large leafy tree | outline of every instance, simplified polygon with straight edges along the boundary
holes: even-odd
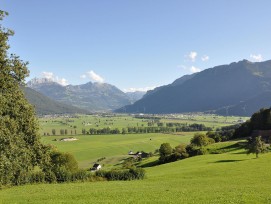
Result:
[[[207,146],[209,144],[214,143],[213,139],[209,138],[209,137],[202,133],[195,133],[193,138],[191,140],[191,144],[199,147]]]
[[[166,161],[167,157],[168,157],[172,154],[173,150],[169,143],[165,143],[161,144],[161,145],[159,149],[159,153],[160,155],[159,159],[161,163],[164,163]]]
[[[266,147],[264,142],[261,140],[261,136],[256,136],[258,137],[252,137],[248,138],[246,149],[247,149],[247,154],[252,154],[250,153],[256,154],[256,158],[258,158],[258,155],[261,153],[263,153],[267,151],[267,147]]]
[[[13,35],[13,31],[10,30],[3,27],[1,23],[3,19],[7,14],[6,12],[0,10],[0,156],[0,185],[16,185],[26,183],[29,175],[35,166],[41,166],[48,162],[49,158],[46,153],[47,152],[46,147],[41,144],[38,132],[38,123],[33,108],[26,99],[20,87],[24,85],[24,79],[28,76],[29,72],[27,68],[27,63],[22,61],[18,56],[8,53],[9,48],[8,41],[9,37]]]

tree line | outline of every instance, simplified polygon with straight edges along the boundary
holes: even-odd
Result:
[[[129,127],[120,129],[118,128],[114,128],[112,129],[108,127],[99,129],[95,128],[91,128],[87,131],[86,129],[82,129],[82,134],[98,135],[105,134],[132,134],[151,133],[165,133],[184,132],[204,131],[210,131],[213,129],[209,127],[207,127],[203,124],[188,124],[174,123],[173,125],[169,125],[165,127],[161,126],[156,127],[150,126],[152,127]]]

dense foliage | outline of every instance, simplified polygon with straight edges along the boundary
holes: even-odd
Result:
[[[13,54],[8,54],[9,45],[7,44],[9,37],[14,34],[11,30],[3,28],[1,24],[0,25],[0,106],[0,186],[22,185],[28,183],[37,183],[46,182],[51,183],[89,179],[90,176],[82,170],[78,170],[78,166],[76,161],[72,155],[55,151],[52,147],[43,145],[40,141],[39,129],[38,122],[35,116],[34,108],[29,104],[24,95],[21,88],[24,84],[25,79],[28,75],[27,63],[23,62],[19,57]],[[0,11],[0,22],[7,14],[6,12]]]
[[[181,144],[177,146],[174,148],[171,147],[169,143],[162,143],[159,149],[159,155],[160,155],[159,159],[159,163],[166,163],[176,161],[182,159],[184,159],[190,156],[187,151],[187,147],[185,144]]]
[[[111,181],[114,180],[139,180],[144,178],[145,176],[145,170],[141,168],[129,168],[131,169],[121,170],[117,170],[105,171],[101,170],[96,172],[95,174],[97,177],[101,177]]]
[[[12,31],[4,28],[0,24],[0,67],[1,65],[0,74],[0,156],[0,185],[10,185],[19,184],[27,182],[28,175],[29,175],[35,166],[43,166],[49,159],[47,154],[45,153],[47,149],[41,143],[39,139],[38,129],[38,125],[33,108],[26,100],[20,88],[24,83],[25,78],[28,76],[29,72],[27,68],[27,63],[20,60],[18,56],[8,54],[9,45],[7,44],[9,37],[13,35]],[[6,12],[0,11],[0,21],[8,14]]]
[[[256,158],[258,158],[258,155],[261,153],[263,153],[267,151],[267,148],[263,141],[261,140],[261,136],[256,136],[258,137],[252,137],[248,138],[246,149],[247,149],[247,153],[249,154],[254,153],[252,154],[256,154]]]
[[[251,135],[254,129],[255,130],[271,130],[271,108],[267,108],[269,109],[261,109],[257,112],[252,115],[250,120],[249,120],[241,125],[240,127],[236,129],[233,135],[233,138],[238,138],[247,137]]]

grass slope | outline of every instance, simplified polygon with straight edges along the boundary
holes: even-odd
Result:
[[[194,157],[176,162],[149,168],[146,169],[147,173],[147,178],[139,181],[128,181],[81,183],[30,185],[10,188],[0,191],[0,202],[3,203],[205,203],[232,203],[236,204],[241,203],[271,203],[271,184],[270,186],[271,178],[271,153],[261,155],[259,159],[254,159],[255,155],[246,156],[241,149],[223,154],[207,155]]]
[[[179,135],[163,134],[158,133],[154,134],[150,134],[131,134],[121,135],[123,134],[115,135],[98,135],[78,136],[74,136],[79,140],[71,142],[51,141],[62,137],[58,136],[42,137],[42,141],[47,144],[52,144],[57,147],[60,151],[72,153],[75,157],[79,164],[83,168],[92,166],[95,161],[100,158],[105,157],[107,159],[100,163],[108,165],[113,164],[127,157],[128,152],[131,150],[135,152],[138,151],[152,152],[160,147],[161,143],[168,142],[174,147],[181,143],[189,143],[190,140],[194,133],[183,133]]]

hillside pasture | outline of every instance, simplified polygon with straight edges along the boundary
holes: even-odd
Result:
[[[211,203],[215,204],[230,203],[238,204],[245,203],[258,204],[267,203],[271,203],[271,197],[270,193],[271,189],[271,173],[271,153],[260,155],[260,159],[255,159],[255,155],[246,155],[241,148],[222,154],[212,154],[194,157],[175,162],[148,168],[146,168],[147,179],[135,181],[90,182],[80,183],[52,184],[47,184],[20,186],[2,190],[0,192],[0,203],[185,203],[190,204],[194,203],[201,204]],[[234,145],[232,143],[227,145]]]
[[[57,136],[50,136],[42,137],[43,143],[47,144],[51,144],[57,147],[57,149],[63,152],[68,152],[74,155],[79,164],[80,168],[86,168],[91,166],[100,158],[106,157],[101,163],[108,167],[118,163],[123,159],[128,157],[128,153],[131,149],[134,153],[138,151],[153,152],[159,148],[162,143],[167,142],[171,144],[174,147],[181,143],[189,143],[193,135],[193,131],[188,133],[183,133],[178,135],[164,134],[159,133],[155,134],[132,134],[104,135],[92,135],[76,136],[77,141],[67,142],[59,141],[59,139],[63,137]],[[57,141],[53,141],[56,139]]]

